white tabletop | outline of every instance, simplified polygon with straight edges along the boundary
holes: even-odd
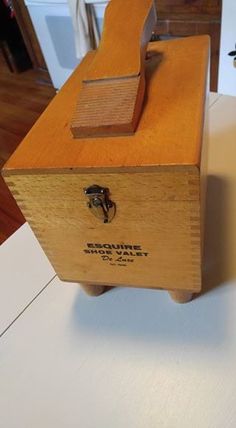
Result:
[[[28,224],[25,224],[9,239],[0,247],[0,336],[11,323],[37,295],[56,274],[36,239],[33,235]]]
[[[6,281],[1,281],[0,297],[3,302],[2,333],[0,344],[0,408],[1,426],[5,428],[109,428],[158,428],[236,428],[236,273],[235,262],[236,248],[235,215],[236,203],[235,180],[236,126],[235,122],[236,98],[213,95],[211,99],[210,117],[209,188],[207,214],[205,293],[186,305],[179,305],[171,301],[166,292],[151,290],[116,288],[97,298],[87,297],[76,284],[62,283],[54,274],[28,226],[24,226],[0,248],[0,263],[4,259]],[[22,268],[12,263],[12,269],[7,268],[10,259],[16,261],[24,256],[29,257],[29,263],[22,262]]]

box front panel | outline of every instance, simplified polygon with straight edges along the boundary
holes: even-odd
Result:
[[[198,169],[174,171],[162,168],[160,172],[136,173],[69,174],[14,175],[5,178],[24,214],[61,279],[85,283],[120,285],[174,289],[199,290],[201,286],[199,180]],[[94,184],[109,188],[110,198],[116,205],[116,212],[112,221],[105,224],[90,211],[84,189]]]

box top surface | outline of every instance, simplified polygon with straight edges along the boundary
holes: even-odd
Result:
[[[153,52],[151,59],[147,60],[146,75],[146,95],[139,125],[134,135],[127,136],[81,139],[73,139],[70,129],[70,123],[77,99],[82,79],[89,64],[95,53],[90,52],[76,70],[53,100],[27,135],[4,167],[5,174],[38,170],[53,170],[70,169],[86,170],[123,168],[183,165],[199,166],[204,115],[205,97],[209,50],[209,36],[197,36],[181,39],[161,42],[151,43],[148,50]]]

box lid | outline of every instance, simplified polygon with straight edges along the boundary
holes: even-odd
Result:
[[[35,172],[45,170],[49,172],[72,169],[87,171],[102,169],[106,170],[163,166],[183,165],[200,166],[202,133],[204,120],[205,99],[209,52],[209,36],[196,36],[182,39],[151,43],[148,48],[151,53],[146,65],[146,96],[140,121],[137,130],[133,136],[127,136],[81,139],[73,139],[70,129],[70,121],[75,108],[79,90],[83,76],[95,53],[90,51],[85,58],[55,97],[6,164],[4,168],[5,174],[23,172]]]

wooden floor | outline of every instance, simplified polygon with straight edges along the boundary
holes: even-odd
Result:
[[[46,86],[42,81],[42,75],[33,70],[26,71],[20,74],[11,73],[0,58],[0,169],[27,133],[48,104],[55,94],[55,90],[50,86]],[[14,201],[7,188],[1,176],[0,177],[0,244],[6,240],[18,227],[24,223],[24,218]]]

